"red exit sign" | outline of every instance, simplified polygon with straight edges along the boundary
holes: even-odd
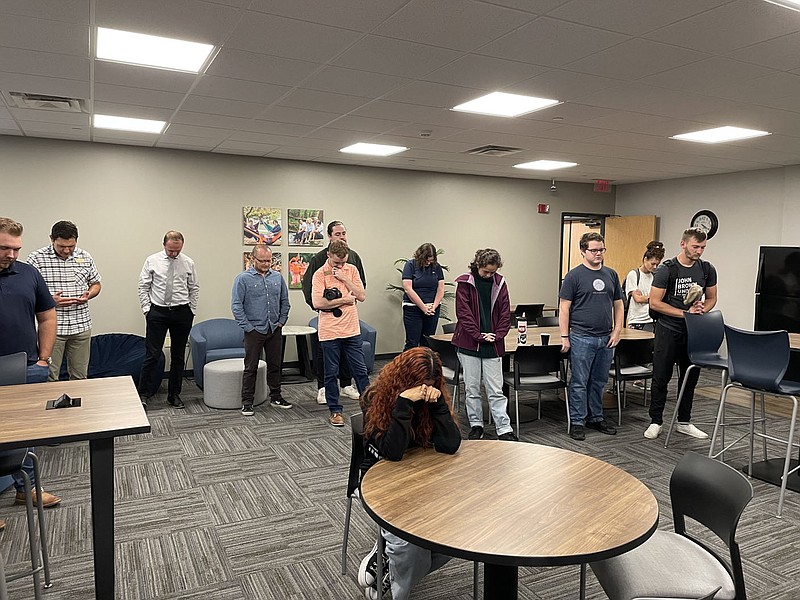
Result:
[[[607,193],[610,192],[611,184],[609,180],[600,179],[596,179],[594,182],[594,191],[597,192]]]

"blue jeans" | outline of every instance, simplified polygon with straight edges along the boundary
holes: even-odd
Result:
[[[366,369],[361,334],[352,337],[329,340],[320,342],[323,353],[326,402],[331,413],[341,413],[343,408],[339,401],[339,386],[338,382],[340,355],[343,353],[347,362],[359,393],[363,394],[369,384],[368,373]]]
[[[503,382],[502,358],[482,358],[458,352],[458,357],[462,365],[466,396],[465,401],[470,427],[479,426],[484,427],[481,397],[481,379],[486,390],[488,405],[495,423],[497,436],[513,431],[507,411],[508,400],[502,390]]]
[[[434,315],[430,316],[426,315],[416,306],[403,306],[403,320],[406,336],[404,350],[423,345],[425,345],[424,336],[429,336],[435,334],[440,312],[440,307],[436,310]]]
[[[603,405],[602,398],[604,387],[608,381],[609,371],[613,358],[613,349],[606,347],[611,337],[607,335],[598,337],[569,333],[571,376],[569,386],[569,407],[571,424],[583,426],[588,422],[597,422],[603,420]]]
[[[47,382],[49,374],[49,366],[41,366],[35,363],[33,363],[27,366],[26,383],[30,384],[35,383],[43,383]],[[31,482],[31,486],[34,487],[36,483],[32,460],[30,457],[26,457],[22,467],[29,477]],[[19,473],[13,473],[14,485],[17,491],[24,492],[24,479]],[[35,448],[28,448],[28,452],[35,452]]]
[[[389,567],[391,582],[392,600],[407,600],[414,586],[428,574],[440,568],[449,561],[451,557],[443,554],[433,552],[410,543],[395,535],[385,530],[380,529],[385,542],[385,551],[389,561]]]

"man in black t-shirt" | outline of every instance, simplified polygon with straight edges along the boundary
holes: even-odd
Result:
[[[665,261],[655,273],[651,288],[650,308],[659,314],[655,332],[653,363],[653,379],[650,412],[651,424],[644,433],[644,437],[655,440],[661,433],[668,386],[676,361],[679,366],[678,390],[682,384],[687,370],[691,363],[688,357],[686,327],[683,313],[703,314],[712,310],[717,301],[717,273],[712,264],[700,260],[707,243],[707,235],[702,229],[691,228],[684,231],[680,245],[681,251],[672,261]],[[690,423],[694,392],[700,370],[694,370],[687,381],[683,399],[679,410],[676,431],[700,439],[706,439],[709,435]],[[687,307],[684,299],[694,284],[702,288],[704,295]]]

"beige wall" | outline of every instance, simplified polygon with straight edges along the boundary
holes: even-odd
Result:
[[[678,253],[681,234],[697,211],[711,209],[719,219],[719,231],[709,242],[704,257],[717,266],[719,281],[719,308],[724,311],[726,322],[734,326],[752,328],[754,315],[754,292],[759,246],[764,245],[800,246],[800,166],[654,182],[618,187],[616,212],[623,215],[656,214],[660,219],[659,237],[665,244],[668,258]]]
[[[614,194],[594,194],[590,185],[559,183],[558,193],[549,193],[549,182],[345,166],[122,146],[0,136],[0,213],[25,224],[23,256],[47,243],[51,224],[64,218],[76,222],[80,232],[79,245],[93,254],[103,278],[103,293],[91,303],[95,333],[124,332],[143,334],[144,324],[137,301],[136,282],[145,256],[161,249],[161,238],[168,228],[180,229],[186,237],[185,252],[197,262],[201,291],[197,320],[230,316],[230,291],[233,278],[241,269],[241,206],[246,205],[281,206],[285,226],[286,208],[324,208],[326,220],[339,219],[347,224],[350,244],[362,255],[368,279],[367,300],[360,308],[361,317],[378,329],[378,353],[401,351],[403,332],[398,296],[384,290],[388,282],[400,282],[392,261],[411,254],[420,243],[430,241],[446,251],[440,260],[450,267],[450,280],[464,271],[477,248],[493,246],[502,254],[512,302],[556,302],[557,293],[561,212],[614,212]],[[305,324],[313,315],[298,291],[290,290],[290,324]],[[537,215],[536,204],[542,202],[551,204],[551,215]],[[284,240],[281,250],[285,267],[289,248]],[[287,346],[287,360],[295,354]]]

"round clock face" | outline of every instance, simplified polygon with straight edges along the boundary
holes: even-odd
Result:
[[[716,216],[712,211],[706,210],[702,210],[695,214],[692,218],[690,222],[691,227],[698,228],[706,232],[708,239],[712,238],[716,233],[718,229],[718,220]]]

